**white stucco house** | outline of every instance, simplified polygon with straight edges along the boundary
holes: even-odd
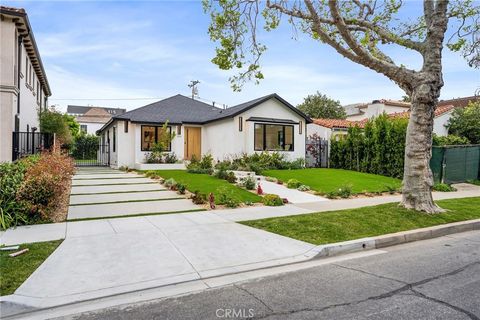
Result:
[[[245,153],[251,154],[255,152],[274,151],[284,154],[287,159],[305,158],[306,125],[311,123],[311,119],[275,93],[225,109],[218,108],[200,101],[181,95],[176,95],[168,98],[125,113],[119,116],[113,116],[97,133],[101,139],[101,144],[109,144],[110,162],[111,167],[127,166],[142,169],[147,168],[144,164],[153,144],[158,140],[158,131],[164,123],[168,122],[168,129],[175,134],[168,151],[174,153],[181,160],[189,160],[193,156],[198,158],[205,154],[211,154],[215,160],[221,160]]]
[[[313,122],[309,124],[307,130],[309,135],[315,134],[324,139],[330,140],[332,136],[348,134],[347,133],[349,127],[357,126],[362,129],[368,119],[378,116],[378,112],[381,111],[380,114],[384,112],[388,114],[391,118],[398,117],[409,117],[410,113],[409,109],[401,112],[388,113],[387,110],[392,112],[391,108],[385,110],[384,105],[379,105],[373,104],[374,107],[369,111],[367,111],[370,116],[361,118],[349,117],[345,120],[335,119],[313,119]],[[435,111],[433,133],[439,136],[444,136],[448,135],[448,129],[446,126],[455,107],[452,105],[440,105]],[[360,119],[358,120],[350,120],[353,119]]]
[[[0,162],[12,161],[21,156],[37,152],[42,144],[39,133],[39,113],[47,109],[48,97],[52,94],[34,36],[27,14],[25,9],[0,6],[0,145]]]

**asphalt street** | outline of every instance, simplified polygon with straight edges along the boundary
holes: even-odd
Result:
[[[480,230],[464,233],[387,248],[384,253],[368,257],[353,259],[263,278],[219,288],[206,290],[195,294],[106,309],[70,316],[70,319],[219,319],[417,319],[480,319]]]

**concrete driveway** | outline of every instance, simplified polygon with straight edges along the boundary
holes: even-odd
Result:
[[[92,173],[84,171],[74,177],[68,220],[83,218],[102,218],[98,220],[67,221],[65,239],[56,251],[21,285],[10,299],[16,302],[35,307],[46,307],[199,279],[306,260],[307,254],[315,245],[310,244],[235,223],[210,212],[197,212],[117,218],[123,215],[178,211],[186,211],[199,208],[187,200],[146,178],[118,173],[112,170]],[[157,188],[147,191],[135,187],[146,185]],[[113,187],[127,187],[132,191],[111,189]],[[105,188],[100,194],[96,193],[97,188]],[[125,185],[122,180],[129,180]],[[138,185],[133,180],[141,181]]]

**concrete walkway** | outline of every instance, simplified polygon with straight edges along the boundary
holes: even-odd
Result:
[[[72,186],[69,210],[67,219],[70,220],[92,219],[125,216],[168,213],[176,213],[201,210],[204,209],[174,192],[168,190],[154,180],[135,173],[118,173],[119,171],[107,169],[92,169],[86,168],[78,171],[72,180]]]

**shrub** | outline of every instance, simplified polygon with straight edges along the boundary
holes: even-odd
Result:
[[[181,194],[185,194],[186,190],[186,186],[185,185],[181,183],[177,183],[176,186],[177,191]]]
[[[240,201],[234,194],[232,190],[228,190],[225,188],[220,188],[217,190],[218,198],[217,196],[218,202],[218,203],[222,204],[229,208],[235,208],[239,206],[241,202]]]
[[[224,179],[230,183],[234,183],[238,180],[237,179],[234,173],[230,171],[229,173],[228,171],[226,178]]]
[[[330,199],[335,199],[339,197],[344,198],[349,198],[352,194],[352,189],[351,185],[344,185],[337,190],[335,191],[331,191],[325,194],[326,197]]]
[[[17,192],[16,200],[25,202],[30,215],[35,219],[50,221],[55,221],[54,212],[62,204],[61,200],[63,195],[69,192],[67,187],[74,172],[74,165],[71,158],[58,152],[47,152],[42,154],[36,163],[28,168],[25,173],[25,177],[20,188]]]
[[[72,155],[75,159],[96,159],[97,157],[99,138],[98,136],[91,134],[86,134],[82,132],[82,134],[77,135],[74,140]]]
[[[191,173],[197,173],[212,174],[213,172],[213,157],[209,154],[207,154],[202,157],[200,161],[195,158],[197,157],[193,156],[192,157],[190,161],[190,162],[187,166],[187,171]]]
[[[349,127],[347,135],[343,137],[333,136],[330,142],[330,167],[377,174],[399,178],[403,178],[405,139],[408,119],[402,118],[389,118],[386,113],[366,122],[363,132],[359,127]]]
[[[192,194],[190,198],[194,204],[199,204],[197,205],[205,204],[207,200],[207,195],[203,193],[201,193],[197,190]]]
[[[450,134],[446,136],[438,136],[435,134],[433,134],[433,139],[432,144],[435,146],[456,145],[465,145],[470,144],[470,142],[468,138]]]
[[[178,162],[178,158],[174,152],[169,152],[171,153],[166,153],[164,157],[164,162],[168,164],[174,163]]]
[[[302,185],[301,182],[296,179],[289,179],[287,182],[287,188],[294,189],[295,189],[301,186]]]
[[[277,152],[263,152],[251,154],[252,155],[245,154],[235,157],[230,160],[225,160],[216,164],[217,169],[223,168],[226,170],[233,170],[252,171],[260,175],[262,171],[272,169],[296,169],[303,168],[305,165],[304,159],[300,158],[291,162],[286,160],[282,154]]]
[[[266,194],[262,199],[262,203],[267,206],[280,206],[284,205],[284,203],[282,199],[277,195],[273,194]]]
[[[254,177],[250,176],[243,178],[241,184],[244,187],[248,190],[254,190],[256,186],[256,180]]]
[[[219,179],[226,180],[228,174],[227,171],[222,168],[222,169],[217,170],[214,174],[215,177]]]
[[[274,177],[267,176],[266,175],[265,180],[270,182],[277,183],[278,181],[278,179]]]
[[[452,192],[457,190],[449,184],[441,183],[437,183],[433,186],[433,190],[441,192]]]
[[[388,193],[393,194],[399,191],[399,188],[393,185],[387,184],[386,183],[385,187]]]
[[[309,191],[310,189],[310,187],[306,185],[299,185],[301,186],[297,187],[297,190],[302,191]]]
[[[277,182],[278,183],[276,184],[283,185],[284,182],[282,180],[278,179]]]
[[[164,185],[169,188],[173,187],[173,186],[177,185],[177,182],[172,178],[170,178],[164,181]]]

